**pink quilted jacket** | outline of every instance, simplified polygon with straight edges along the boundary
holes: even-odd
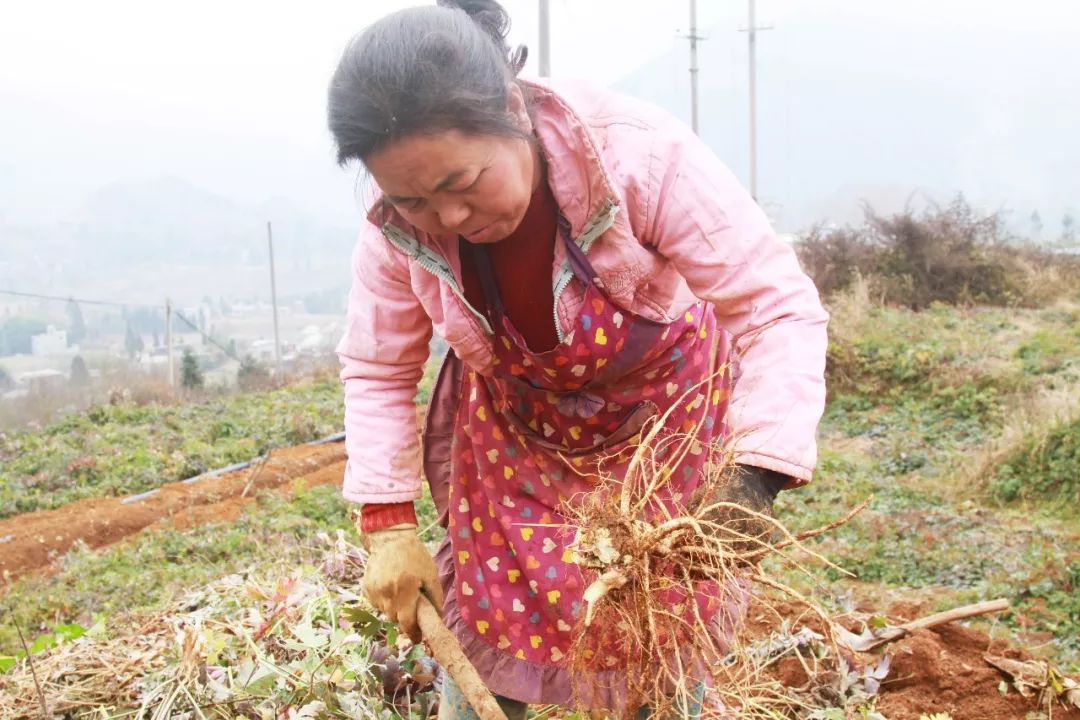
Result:
[[[720,325],[733,335],[740,358],[728,419],[740,461],[809,481],[816,461],[815,432],[823,409],[827,317],[812,281],[801,271],[792,248],[777,240],[766,217],[728,169],[686,126],[659,108],[633,98],[579,84],[529,81],[536,133],[548,163],[548,181],[558,203],[612,299],[623,308],[656,320],[669,321],[701,298],[714,305]],[[405,502],[421,495],[421,460],[414,399],[434,328],[466,364],[480,373],[490,372],[493,357],[487,321],[463,299],[457,237],[427,235],[395,215],[372,212],[361,230],[352,261],[353,273],[346,332],[337,349],[343,368],[347,462],[343,496],[359,503]],[[552,277],[555,298],[554,317],[561,336],[577,315],[583,292],[565,260],[565,249],[557,242]]]

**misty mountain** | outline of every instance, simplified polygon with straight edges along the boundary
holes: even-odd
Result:
[[[356,237],[358,211],[347,180],[330,159],[329,147],[313,152],[292,142],[250,132],[230,135],[146,122],[129,122],[125,106],[106,103],[81,105],[74,110],[59,107],[58,100],[31,93],[0,91],[4,132],[0,136],[0,289],[117,299],[127,302],[158,302],[166,294],[196,302],[203,294],[248,297],[267,295],[267,220],[273,223],[280,292],[298,294],[340,287],[348,282],[348,258]]]
[[[81,295],[131,302],[156,301],[166,293],[181,301],[193,302],[205,294],[238,298],[267,297],[268,290],[267,220],[272,222],[279,294],[302,296],[335,288],[343,294],[348,282],[348,260],[355,238],[355,229],[324,222],[289,199],[276,199],[257,204],[245,204],[203,189],[178,177],[160,177],[138,182],[114,182],[96,190],[66,216],[31,225],[0,222],[0,287],[23,291]]]
[[[84,258],[94,264],[114,267],[151,262],[172,262],[188,264],[264,264],[266,253],[266,221],[271,221],[281,250],[310,259],[312,266],[321,265],[331,254],[337,257],[351,246],[353,231],[323,224],[287,200],[279,199],[256,206],[246,206],[195,186],[179,177],[160,177],[137,183],[114,183],[92,193],[83,205],[65,224],[79,247],[91,249]]]

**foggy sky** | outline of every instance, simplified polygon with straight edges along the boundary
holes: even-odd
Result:
[[[63,220],[97,188],[114,182],[173,176],[240,202],[264,203],[281,197],[336,224],[355,225],[360,215],[354,193],[356,174],[336,169],[324,118],[326,82],[347,39],[375,17],[411,3],[361,0],[310,3],[226,2],[150,3],[107,1],[10,3],[0,26],[0,221],[41,224]],[[892,187],[899,193],[920,185],[941,193],[964,191],[979,203],[1042,211],[1049,231],[1064,210],[1080,208],[1080,42],[1080,4],[1064,0],[1027,2],[814,0],[759,0],[759,23],[775,26],[759,36],[761,195],[793,221],[829,213],[830,201]],[[690,102],[670,90],[687,88],[685,4],[622,0],[552,0],[552,74],[582,77],[606,85],[626,84],[643,65],[659,63],[670,76],[665,97],[652,97],[687,119]],[[746,71],[745,2],[699,0],[699,23],[703,32],[701,83],[715,97],[702,108],[703,137],[743,179],[746,173]],[[526,74],[535,72],[536,4],[531,0],[510,0],[514,40],[534,48]],[[851,108],[867,108],[864,119]]]

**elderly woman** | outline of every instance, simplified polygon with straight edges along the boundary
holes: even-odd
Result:
[[[666,430],[734,448],[741,470],[727,497],[757,511],[768,511],[779,489],[809,482],[815,462],[815,432],[823,406],[827,314],[790,248],[776,239],[764,214],[714,154],[683,124],[646,102],[578,84],[518,79],[525,53],[506,48],[507,14],[492,0],[460,0],[393,13],[366,29],[347,47],[330,85],[328,115],[340,162],[360,161],[380,190],[355,247],[347,330],[337,350],[343,365],[348,456],[344,496],[362,505],[358,524],[371,552],[363,587],[372,604],[415,637],[418,593],[427,592],[510,717],[523,717],[526,703],[570,704],[572,691],[565,660],[582,606],[583,578],[566,547],[562,508],[596,486],[597,466],[630,447],[644,424],[665,415]],[[421,454],[413,403],[434,328],[451,347],[432,396]],[[422,471],[449,533],[434,561],[419,539],[413,503],[420,495]],[[700,481],[704,454],[688,454],[677,469],[673,502],[685,502]],[[441,716],[466,717],[459,691],[448,681]],[[693,391],[717,372],[724,378],[708,394]],[[619,658],[602,658],[603,671],[618,672]]]

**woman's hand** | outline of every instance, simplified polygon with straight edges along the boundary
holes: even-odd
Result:
[[[369,554],[362,583],[364,593],[373,606],[383,613],[415,642],[420,642],[421,632],[417,623],[417,607],[422,589],[440,613],[445,598],[433,558],[418,536],[416,524],[401,524],[386,529],[365,533],[360,537]]]
[[[775,527],[767,518],[772,518],[772,507],[778,493],[790,479],[786,476],[777,472],[747,465],[738,465],[729,479],[711,492],[708,497],[700,497],[691,503],[691,507],[727,503],[740,506],[739,508],[727,506],[716,508],[706,513],[705,519],[723,528],[733,541],[750,549],[754,548],[759,542],[767,542]]]

